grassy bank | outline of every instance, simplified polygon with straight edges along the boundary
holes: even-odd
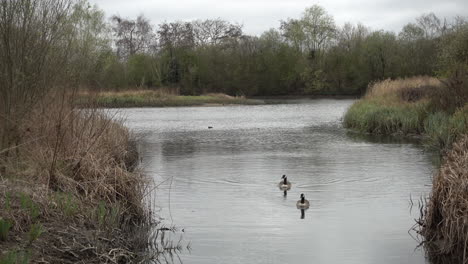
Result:
[[[344,117],[344,125],[349,128],[366,133],[381,134],[391,134],[411,136],[423,136],[426,144],[442,150],[450,146],[456,139],[460,135],[468,133],[468,105],[462,100],[455,102],[451,97],[460,98],[465,90],[453,92],[459,87],[452,87],[450,82],[442,82],[437,79],[428,77],[417,77],[401,80],[388,80],[371,85],[364,98],[353,104]]]
[[[77,101],[78,106],[84,106],[93,105],[98,107],[111,108],[140,107],[172,107],[195,106],[218,105],[251,105],[264,104],[264,101],[260,100],[248,99],[244,97],[234,97],[223,94],[209,94],[197,96],[183,96],[172,93],[168,93],[155,90],[129,90],[131,91],[115,92],[85,93],[81,93]]]
[[[441,81],[434,78],[420,77],[394,81],[388,80],[371,85],[365,97],[351,106],[344,118],[344,125],[349,128],[366,133],[408,136],[416,135],[422,137],[425,145],[438,149],[442,155],[443,162],[433,180],[433,189],[426,205],[422,208],[417,230],[422,237],[422,242],[431,258],[447,260],[451,263],[465,263],[468,259],[468,248],[467,244],[468,236],[468,195],[468,80],[467,76],[459,76],[453,79]]]
[[[55,101],[39,103],[30,116],[24,119],[15,132],[18,141],[11,148],[1,150],[0,173],[0,264],[37,262],[52,263],[129,263],[147,258],[148,254],[144,251],[155,237],[151,237],[149,230],[154,225],[145,201],[148,185],[144,177],[135,170],[138,160],[138,156],[131,134],[119,121],[110,119],[102,112],[95,110],[77,110],[67,104],[68,100],[61,101],[55,96],[50,96]],[[155,255],[178,249],[168,243],[164,249],[154,251]]]

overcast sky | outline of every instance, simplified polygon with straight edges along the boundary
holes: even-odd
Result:
[[[177,20],[187,21],[210,18],[219,18],[244,25],[244,33],[258,35],[271,28],[278,28],[281,20],[289,18],[299,18],[304,9],[314,4],[318,4],[326,9],[328,13],[332,15],[339,26],[346,22],[361,23],[374,29],[384,29],[398,32],[407,22],[413,22],[415,18],[424,13],[434,12],[440,18],[452,19],[455,15],[468,16],[468,0],[360,0],[356,1],[346,0],[324,0],[320,1],[300,0],[175,0],[88,0],[98,5],[109,16],[116,14],[129,18],[133,18],[140,14],[144,14],[155,25],[165,21],[169,22]]]

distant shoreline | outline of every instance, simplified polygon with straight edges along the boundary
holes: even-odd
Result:
[[[120,108],[153,107],[192,107],[196,106],[213,107],[232,105],[253,105],[276,104],[287,103],[282,100],[332,99],[358,99],[358,96],[346,95],[293,95],[271,96],[256,96],[247,98],[243,96],[231,96],[219,93],[213,94],[207,94],[194,96],[184,95],[165,94],[152,90],[127,90],[129,91],[115,92],[87,93],[80,93],[75,103],[80,107]]]
[[[79,94],[75,103],[80,107],[120,108],[149,107],[179,107],[202,106],[244,105],[260,105],[265,104],[265,101],[257,99],[251,99],[243,97],[236,97],[218,93],[216,94],[208,94],[196,96],[188,96],[182,95],[166,94],[151,90],[129,90],[131,91],[115,92],[106,92],[89,94],[85,93]]]

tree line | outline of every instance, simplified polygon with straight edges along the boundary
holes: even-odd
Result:
[[[468,21],[462,17],[457,17],[449,22],[431,13],[422,15],[403,27],[399,33],[382,30],[374,30],[361,24],[351,24],[337,25],[333,17],[321,6],[315,5],[305,9],[301,17],[284,19],[278,28],[272,28],[257,36],[245,34],[242,25],[219,19],[165,22],[155,26],[143,14],[133,19],[115,15],[107,19],[103,11],[84,0],[74,1],[70,17],[74,24],[72,29],[75,42],[69,44],[80,49],[72,58],[74,64],[69,67],[81,69],[74,72],[74,80],[89,90],[156,89],[160,87],[176,87],[182,94],[193,95],[215,92],[237,95],[255,96],[276,95],[358,95],[364,93],[369,83],[383,79],[422,75],[436,75],[444,77],[455,64],[467,65]]]

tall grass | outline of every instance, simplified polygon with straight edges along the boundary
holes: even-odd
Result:
[[[46,102],[47,109],[38,109],[21,127],[25,134],[22,139],[27,143],[19,148],[19,158],[23,161],[21,169],[29,171],[34,180],[46,185],[53,190],[69,193],[95,203],[102,200],[113,202],[118,201],[132,207],[135,213],[141,210],[142,193],[140,189],[142,182],[141,176],[130,171],[137,159],[137,155],[132,142],[130,132],[117,120],[111,119],[103,112],[92,109],[86,109],[78,110],[65,103]],[[13,171],[21,168],[15,167],[9,167]]]
[[[144,200],[148,187],[145,178],[134,170],[138,161],[138,154],[131,134],[119,120],[102,111],[94,109],[77,109],[72,106],[73,99],[64,94],[51,94],[37,104],[28,117],[18,127],[20,132],[18,144],[11,150],[8,159],[0,160],[4,169],[0,174],[0,193],[11,193],[8,197],[0,196],[0,204],[8,205],[11,210],[0,210],[0,218],[11,220],[11,232],[26,241],[21,245],[29,245],[40,237],[41,243],[36,243],[32,249],[41,251],[33,254],[60,262],[60,247],[56,250],[49,244],[62,239],[61,246],[72,246],[78,238],[85,247],[91,245],[100,249],[96,254],[82,253],[74,246],[76,256],[87,256],[89,263],[94,262],[113,248],[125,247],[129,253],[124,256],[133,258],[138,255],[129,251],[132,245],[122,237],[132,237],[132,233],[117,232],[113,230],[127,230],[150,223],[149,212]],[[59,231],[67,228],[72,226],[83,235],[66,236]],[[112,239],[105,243],[98,241],[98,237],[119,236],[116,240]],[[94,208],[102,208],[102,218],[94,218]],[[8,233],[5,223],[2,234]]]
[[[344,122],[345,126],[367,133],[386,134],[400,133],[403,134],[417,134],[421,133],[423,128],[422,125],[427,114],[425,110],[426,108],[427,102],[420,102],[416,104],[386,104],[385,100],[381,99],[370,99],[357,102],[347,112],[344,117]]]
[[[381,97],[389,95],[393,96],[396,95],[400,96],[403,100],[408,101],[416,101],[424,97],[429,94],[429,91],[441,86],[442,84],[440,80],[436,78],[425,76],[418,76],[409,78],[392,80],[390,79],[370,84],[365,96],[365,98]]]
[[[427,204],[421,215],[419,232],[424,236],[424,242],[429,251],[430,256],[434,258],[445,257],[452,259],[452,263],[467,263],[468,259],[468,249],[467,245],[468,237],[468,226],[467,222],[468,208],[468,171],[467,167],[468,161],[468,134],[459,137],[459,138],[448,153],[444,160],[443,164],[434,179],[432,192]]]
[[[443,82],[431,77],[416,77],[408,79],[388,80],[372,84],[364,98],[353,104],[344,116],[344,126],[366,133],[389,134],[421,135],[425,137],[428,144],[438,149],[444,149],[448,147],[462,134],[467,133],[468,105],[464,105],[467,101],[460,100],[460,96],[464,96],[462,90],[467,89],[468,82],[464,83],[452,80],[447,80]]]

